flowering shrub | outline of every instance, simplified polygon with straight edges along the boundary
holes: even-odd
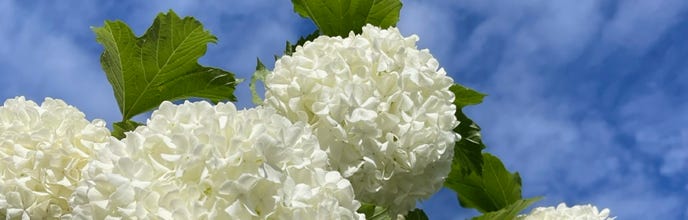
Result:
[[[416,49],[417,36],[403,37],[396,28],[382,29],[367,24],[360,35],[352,33],[346,38],[322,36],[297,48],[291,56],[283,56],[276,62],[274,72],[266,77],[266,105],[273,107],[293,121],[299,121],[311,123],[322,147],[327,150],[332,166],[352,182],[358,199],[392,209],[397,213],[403,214],[414,208],[417,200],[427,198],[438,190],[449,172],[453,153],[453,145],[459,136],[451,130],[459,123],[455,117],[454,95],[448,88],[454,83],[428,51]]]
[[[12,99],[6,100],[0,108],[0,219],[40,219],[68,217],[71,211],[68,202],[77,182],[82,179],[81,171],[94,153],[94,149],[105,144],[110,134],[103,120],[87,121],[83,113],[74,107],[68,105],[61,100],[48,98],[39,106],[34,101],[27,101],[23,96]]]
[[[601,211],[598,211],[597,207],[590,205],[578,205],[571,207],[567,207],[566,203],[562,203],[555,207],[540,207],[533,209],[530,213],[526,215],[522,215],[517,218],[520,220],[567,220],[571,219],[592,220],[611,220],[615,218],[609,218],[610,210],[605,208]]]
[[[336,172],[327,170],[327,156],[319,147],[316,137],[312,135],[309,127],[303,123],[293,123],[267,108],[260,108],[238,111],[232,103],[222,103],[213,106],[206,102],[186,103],[179,105],[165,102],[155,111],[146,125],[128,133],[122,141],[114,139],[94,159],[84,170],[85,179],[77,189],[73,203],[75,217],[79,219],[131,218],[150,219],[363,219],[363,215],[355,213],[360,205],[355,199],[350,183]]]
[[[462,107],[481,103],[485,95],[454,82],[427,49],[416,49],[417,36],[404,37],[395,26],[402,6],[399,0],[372,1],[362,0],[341,1],[291,0],[295,12],[314,21],[319,30],[293,44],[287,42],[285,54],[277,60],[272,72],[259,61],[249,86],[258,107],[238,111],[234,105],[222,101],[235,101],[234,90],[239,82],[230,71],[199,65],[198,59],[205,54],[207,44],[218,40],[194,18],[181,18],[171,11],[157,16],[151,27],[139,38],[123,21],[106,21],[104,26],[93,28],[97,41],[104,46],[101,63],[122,114],[122,121],[113,123],[111,133],[102,120],[87,121],[83,113],[59,100],[47,98],[41,106],[22,97],[7,100],[0,109],[0,218],[9,219],[402,219],[428,219],[423,211],[415,208],[416,202],[428,198],[443,186],[456,192],[461,206],[482,212],[476,219],[608,219],[610,210],[587,206],[537,208],[527,215],[517,214],[540,198],[522,198],[519,173],[510,172],[497,157],[485,152],[479,126],[463,113]],[[145,124],[133,121],[132,117],[158,107]],[[255,89],[256,80],[263,80],[267,89],[262,101]],[[217,102],[187,102],[177,105],[170,102],[192,97]]]

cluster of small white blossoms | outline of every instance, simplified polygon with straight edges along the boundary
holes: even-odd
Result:
[[[454,144],[460,137],[453,130],[459,123],[455,117],[454,94],[448,89],[454,82],[439,65],[438,61],[426,49],[420,50],[416,48],[417,36],[403,37],[397,28],[382,29],[367,24],[360,35],[352,33],[346,38],[322,36],[297,48],[291,56],[283,56],[276,62],[274,71],[266,77],[266,105],[272,107],[291,120],[306,122],[312,125],[321,145],[328,153],[331,165],[351,182],[354,187],[357,199],[391,209],[392,214],[403,214],[414,208],[417,200],[428,198],[440,189],[450,170]]]
[[[309,126],[304,123],[293,123],[268,108],[257,108],[239,111],[230,103],[211,105],[206,102],[186,102],[180,105],[164,102],[152,115],[147,124],[127,133],[125,138],[120,141],[112,139],[111,143],[100,151],[84,170],[84,180],[76,190],[72,203],[74,219],[106,219],[110,218],[145,219],[364,219],[363,215],[355,212],[361,205],[355,200],[352,185],[336,171],[328,171],[327,156],[321,149]]]
[[[82,169],[88,162],[95,148],[106,144],[110,133],[103,120],[86,121],[84,113],[60,100],[48,98],[39,106],[34,101],[27,101],[23,96],[6,100],[0,108],[0,219],[41,219],[68,218],[71,211],[68,201],[77,184],[82,178],[81,173]]]
[[[562,203],[555,207],[539,207],[532,210],[530,214],[518,216],[517,220],[569,220],[573,219],[578,220],[612,220],[616,218],[610,216],[609,218],[610,210],[605,208],[601,211],[598,211],[597,207],[590,205],[578,205],[571,207],[567,207],[566,203]]]

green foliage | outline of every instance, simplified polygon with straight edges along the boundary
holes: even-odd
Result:
[[[521,180],[518,173],[510,173],[498,158],[490,154],[481,152],[486,148],[481,139],[480,127],[463,113],[464,107],[481,103],[486,95],[458,84],[454,84],[450,89],[456,96],[454,103],[457,107],[456,116],[461,123],[453,130],[461,135],[462,139],[455,144],[455,152],[452,164],[452,169],[444,185],[457,192],[460,204],[465,207],[476,209],[485,214],[473,219],[488,220],[514,219],[518,213],[540,198],[522,199],[521,194]]]
[[[360,34],[362,26],[370,24],[384,28],[396,25],[399,19],[399,15],[402,5],[401,0],[292,0],[294,7],[294,11],[303,17],[311,19],[319,29],[321,34],[332,36],[348,36],[350,30]]]
[[[510,173],[498,158],[488,153],[483,153],[483,163],[482,176],[477,173],[472,173],[468,175],[458,175],[447,179],[445,186],[452,189],[458,193],[460,203],[463,207],[474,208],[483,213],[497,211],[521,199],[521,180],[518,173]]]
[[[472,172],[477,172],[479,176],[482,175],[483,158],[482,157],[482,150],[486,148],[481,139],[480,127],[465,115],[461,110],[457,110],[456,116],[460,123],[454,130],[456,132],[461,135],[462,139],[460,141],[456,142],[454,148],[455,152],[452,164],[452,168],[450,176],[459,175],[458,172],[462,175],[466,175]]]
[[[207,44],[216,42],[216,37],[205,30],[200,22],[190,17],[180,18],[172,10],[165,14],[159,14],[150,28],[140,37],[136,37],[130,28],[123,21],[106,21],[104,26],[93,28],[98,42],[104,46],[104,51],[101,56],[101,64],[113,88],[124,122],[136,115],[150,110],[156,107],[165,100],[175,100],[193,97],[205,98],[213,101],[230,100],[236,100],[233,94],[237,81],[232,73],[220,69],[202,66],[197,63],[197,59],[205,54],[207,48]]]
[[[474,217],[473,220],[498,220],[515,219],[518,214],[533,203],[541,199],[539,196],[534,198],[517,200],[517,201],[497,211],[489,212],[477,217]]]
[[[454,103],[457,107],[457,109],[461,109],[466,106],[479,104],[482,103],[483,99],[486,95],[482,93],[476,91],[470,88],[463,86],[459,84],[455,84],[450,87],[450,91],[451,91],[455,94],[455,98]]]
[[[121,139],[125,137],[125,132],[134,130],[137,127],[144,124],[129,120],[124,120],[126,121],[118,122],[113,124],[113,131],[111,132],[112,136],[117,137],[115,138]]]
[[[251,92],[252,96],[252,102],[257,105],[261,105],[262,104],[262,100],[255,87],[256,82],[259,80],[264,82],[266,76],[271,73],[257,57],[257,62],[256,69],[252,76],[249,84],[249,88]]]
[[[481,103],[485,95],[476,91],[458,84],[455,84],[449,88],[455,95],[455,99],[454,103],[457,109],[455,114],[460,123],[454,130],[456,132],[461,135],[462,139],[455,144],[454,151],[454,157],[452,163],[452,169],[449,178],[456,178],[463,175],[466,175],[472,172],[476,172],[480,175],[482,172],[482,167],[483,161],[481,151],[486,148],[481,139],[480,131],[480,127],[464,114],[462,108],[466,106],[473,105]]]

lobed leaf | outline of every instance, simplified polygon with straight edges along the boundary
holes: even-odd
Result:
[[[401,0],[292,0],[294,7],[294,11],[303,17],[311,19],[319,29],[321,34],[332,36],[348,36],[349,32],[361,33],[361,28],[367,24],[371,24],[383,28],[395,26],[399,19],[399,15],[402,5]]]
[[[235,101],[234,91],[237,81],[232,73],[220,69],[202,66],[197,63],[198,58],[205,54],[208,43],[215,43],[217,38],[205,30],[200,22],[190,17],[180,18],[171,10],[166,14],[159,14],[150,28],[140,37],[136,37],[130,28],[123,21],[106,21],[104,26],[93,28],[98,42],[103,45],[104,51],[101,56],[101,64],[114,91],[124,122],[136,115],[150,110],[156,107],[165,100],[171,101],[186,98],[194,97],[210,99],[215,102],[225,100]]]

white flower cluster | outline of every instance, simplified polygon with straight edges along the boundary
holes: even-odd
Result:
[[[363,219],[364,215],[356,213],[361,204],[355,200],[352,185],[337,172],[327,170],[327,156],[306,123],[293,123],[268,108],[260,108],[238,111],[231,102],[212,105],[206,102],[185,103],[178,106],[166,101],[152,115],[146,125],[128,133],[122,141],[112,140],[109,146],[102,148],[84,170],[85,181],[76,189],[73,205],[75,219],[106,219],[110,218],[145,219]]]
[[[420,50],[416,48],[417,36],[403,37],[396,28],[382,29],[367,24],[360,35],[351,34],[346,38],[322,36],[297,48],[291,56],[284,56],[277,61],[273,73],[266,77],[266,105],[272,107],[291,120],[306,122],[312,125],[321,145],[328,153],[331,165],[350,180],[360,201],[372,203],[391,209],[392,213],[405,213],[414,207],[417,200],[427,198],[439,190],[450,169],[454,143],[460,137],[452,131],[458,124],[455,114],[454,95],[449,89],[453,81],[439,65],[427,49]]]
[[[567,207],[566,203],[562,203],[555,207],[539,207],[532,210],[530,214],[520,216],[516,219],[523,220],[568,220],[572,219],[581,220],[612,220],[615,218],[609,216],[610,210],[605,208],[602,211],[598,211],[597,207],[590,205],[578,205],[571,207]]]
[[[69,218],[71,210],[68,201],[78,182],[82,179],[81,170],[87,164],[96,146],[105,144],[110,134],[103,120],[87,121],[84,114],[77,109],[60,100],[48,98],[39,106],[34,101],[27,101],[23,96],[6,100],[0,108],[0,219],[34,219]]]

